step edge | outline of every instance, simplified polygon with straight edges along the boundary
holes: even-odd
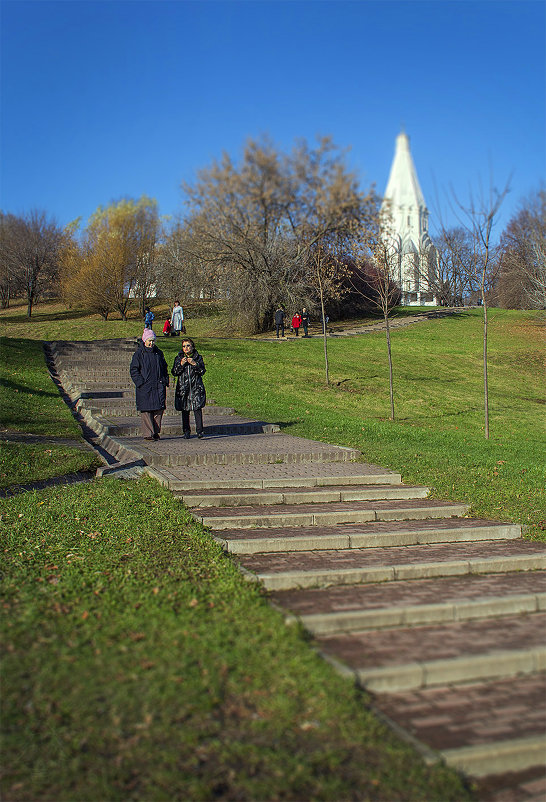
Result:
[[[508,649],[434,660],[419,660],[388,666],[375,666],[352,669],[365,689],[374,692],[390,693],[409,690],[416,690],[481,680],[489,680],[541,673],[544,669],[546,654],[546,646]]]
[[[492,742],[476,745],[440,750],[440,755],[449,766],[460,770],[471,776],[480,777],[510,771],[520,771],[537,766],[543,766],[546,747],[546,734]]]
[[[290,614],[298,617],[304,627],[314,634],[331,634],[371,629],[375,630],[403,626],[409,627],[427,624],[502,617],[522,613],[530,613],[542,611],[538,597],[542,594],[514,594],[510,596],[491,597],[474,601],[449,602],[421,605],[377,608],[373,610],[361,609],[340,612],[297,614],[290,610]],[[497,608],[495,614],[484,615],[479,613],[492,606]],[[373,618],[383,619],[389,623],[373,623]],[[440,616],[432,617],[432,613],[436,613]]]
[[[256,572],[256,576],[268,590],[307,589],[315,587],[327,587],[360,584],[374,584],[379,582],[402,581],[413,579],[450,577],[471,574],[481,575],[489,573],[514,573],[546,568],[546,554],[533,556],[527,555],[515,555],[501,559],[510,563],[510,569],[499,565],[500,559],[488,558],[469,560],[455,560],[407,564],[377,565],[369,568],[323,569],[315,569],[308,571],[285,571],[276,573]],[[523,568],[518,563],[525,564]]]

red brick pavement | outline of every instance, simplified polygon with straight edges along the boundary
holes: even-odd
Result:
[[[500,775],[491,775],[485,778],[478,780],[473,783],[479,802],[546,802],[546,765],[545,767],[533,768],[520,772],[511,772]]]
[[[459,747],[540,735],[544,734],[544,701],[546,697],[546,673],[518,677],[517,682],[510,679],[467,684],[463,688],[447,686],[404,692],[375,695],[376,705],[393,720],[431,748],[441,750]]]
[[[416,510],[424,507],[432,509],[441,509],[452,502],[423,499],[398,500],[394,499],[385,501],[355,502],[341,502],[298,504],[244,506],[235,508],[217,507],[208,507],[201,512],[208,518],[217,517],[223,517],[227,515],[252,516],[258,514],[263,517],[273,514],[277,515],[295,513],[299,515],[311,513],[325,513],[357,510],[370,511],[376,510],[380,511],[388,509],[405,510]]]
[[[260,553],[255,555],[240,558],[240,562],[246,569],[259,573],[275,574],[287,571],[306,571],[363,568],[382,565],[404,565],[457,560],[464,561],[497,557],[509,558],[516,555],[546,554],[546,544],[519,540],[485,541],[409,546],[290,552],[279,552],[271,554]],[[221,534],[225,536],[225,529]],[[268,529],[267,536],[271,535]]]
[[[450,530],[457,530],[458,535],[465,529],[469,529],[482,525],[497,526],[498,522],[482,519],[454,518],[436,518],[432,519],[395,521],[391,522],[381,521],[366,523],[348,523],[340,525],[322,526],[306,526],[294,528],[278,527],[269,527],[265,530],[225,529],[221,532],[222,538],[232,540],[258,538],[271,538],[311,536],[316,537],[329,537],[337,535],[343,535],[349,538],[353,535],[366,535],[373,536],[392,532],[408,534],[408,543],[417,543],[421,538],[422,533]],[[427,505],[432,502],[427,498]],[[486,540],[487,544],[495,542]]]
[[[425,626],[368,631],[321,637],[317,638],[317,642],[322,650],[342,661],[354,669],[382,666],[446,659],[506,650],[528,649],[537,646],[543,646],[546,629],[546,612],[527,615],[507,616],[501,618],[449,623],[439,626]]]
[[[516,595],[538,594],[546,592],[546,572],[531,571],[523,573],[482,575],[469,575],[441,578],[441,591],[437,579],[424,579],[313,589],[280,591],[270,594],[276,603],[300,615],[336,612],[364,609],[378,609],[388,607],[401,607],[443,603],[454,603],[466,600],[480,600]]]

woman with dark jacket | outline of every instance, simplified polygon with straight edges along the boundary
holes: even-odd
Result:
[[[178,377],[175,392],[175,408],[182,412],[182,426],[184,438],[190,439],[190,411],[193,410],[194,414],[196,430],[198,438],[203,438],[203,422],[202,409],[206,403],[206,393],[202,377],[206,371],[203,359],[196,349],[192,339],[184,338],[182,342],[182,349],[175,358],[171,373]]]
[[[150,329],[145,329],[133,355],[130,367],[130,375],[136,387],[136,406],[141,415],[141,425],[143,437],[147,440],[160,440],[161,423],[166,404],[166,389],[170,382],[167,363],[161,350],[155,346],[156,334]]]

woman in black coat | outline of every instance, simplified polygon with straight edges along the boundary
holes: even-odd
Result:
[[[155,346],[156,334],[150,329],[145,329],[132,358],[130,369],[130,375],[136,387],[136,406],[141,415],[141,425],[143,437],[147,440],[160,440],[161,423],[166,404],[166,389],[170,382],[167,363],[161,350]]]
[[[191,409],[194,413],[196,430],[198,438],[203,438],[203,422],[202,409],[206,403],[206,393],[202,377],[206,371],[203,359],[196,349],[192,339],[184,338],[181,344],[182,349],[175,358],[171,373],[178,377],[175,392],[175,408],[182,412],[182,425],[183,435],[186,439],[190,439],[190,426],[189,419]]]

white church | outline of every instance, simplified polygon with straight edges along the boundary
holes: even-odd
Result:
[[[389,213],[392,221],[392,230],[389,246],[393,254],[393,274],[400,287],[402,295],[401,300],[402,305],[437,305],[437,300],[432,289],[437,270],[437,252],[428,233],[428,211],[410,152],[409,137],[403,132],[396,137],[395,152],[381,210]]]

